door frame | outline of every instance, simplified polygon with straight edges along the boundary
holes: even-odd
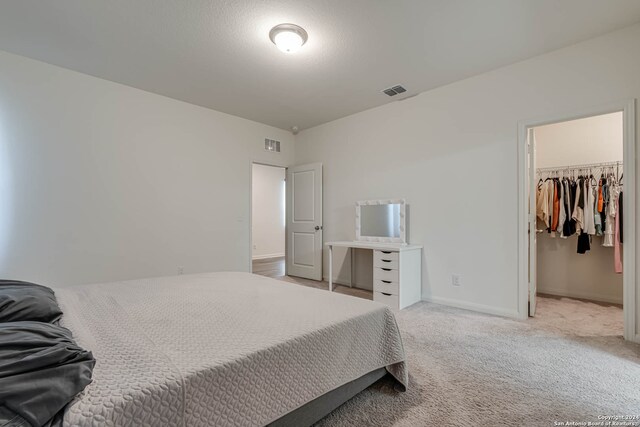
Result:
[[[252,160],[249,164],[249,215],[248,213],[249,221],[249,252],[248,271],[253,274],[253,166],[254,164],[284,169],[285,173],[285,182],[287,174],[288,167],[277,164],[273,164]],[[287,249],[287,211],[285,207],[284,217],[285,221],[285,277],[288,273],[286,259]],[[285,204],[286,202],[286,187],[285,189]]]
[[[520,121],[518,125],[518,144],[517,148],[518,162],[518,290],[518,317],[522,319],[528,318],[528,298],[529,294],[528,273],[528,250],[529,238],[527,232],[528,220],[528,178],[529,166],[527,160],[527,133],[529,128],[617,112],[623,112],[623,160],[625,179],[625,190],[624,217],[631,219],[625,222],[625,233],[633,237],[625,239],[623,255],[623,297],[624,339],[631,341],[640,342],[640,335],[637,329],[636,308],[636,296],[640,294],[636,278],[636,185],[636,127],[635,98],[594,107],[578,110],[564,114],[555,114],[545,117]]]
[[[530,179],[528,191],[528,261],[528,316],[535,316],[537,301],[537,226],[536,228],[537,218],[536,206],[537,184],[532,183],[535,181],[535,171],[531,171],[537,167],[535,136],[535,127],[529,127],[526,129],[528,166],[527,178]]]

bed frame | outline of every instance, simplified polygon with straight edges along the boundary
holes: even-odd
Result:
[[[388,374],[385,368],[379,368],[357,379],[343,385],[311,401],[297,409],[285,415],[267,426],[271,427],[291,427],[310,426],[323,418],[347,401],[379,380]]]

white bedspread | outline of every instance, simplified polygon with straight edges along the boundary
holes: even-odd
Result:
[[[263,426],[325,393],[380,367],[384,367],[406,386],[408,379],[402,342],[392,311],[378,303],[244,273],[226,272],[149,279],[55,289],[57,297],[64,314],[62,325],[71,329],[79,344],[92,351],[97,361],[93,376],[94,382],[69,406],[64,425],[71,426]]]

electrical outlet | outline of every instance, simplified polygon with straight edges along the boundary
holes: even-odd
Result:
[[[179,266],[178,269],[178,274],[181,275],[184,273],[184,268],[181,266]]]
[[[451,278],[452,280],[452,285],[455,286],[461,286],[461,279],[460,275],[456,274],[452,274]]]

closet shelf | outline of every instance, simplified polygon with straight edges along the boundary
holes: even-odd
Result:
[[[591,169],[600,169],[613,168],[617,167],[620,168],[624,165],[622,161],[616,161],[614,162],[608,162],[587,164],[575,165],[557,166],[541,168],[536,168],[537,172],[571,171],[575,171]]]

